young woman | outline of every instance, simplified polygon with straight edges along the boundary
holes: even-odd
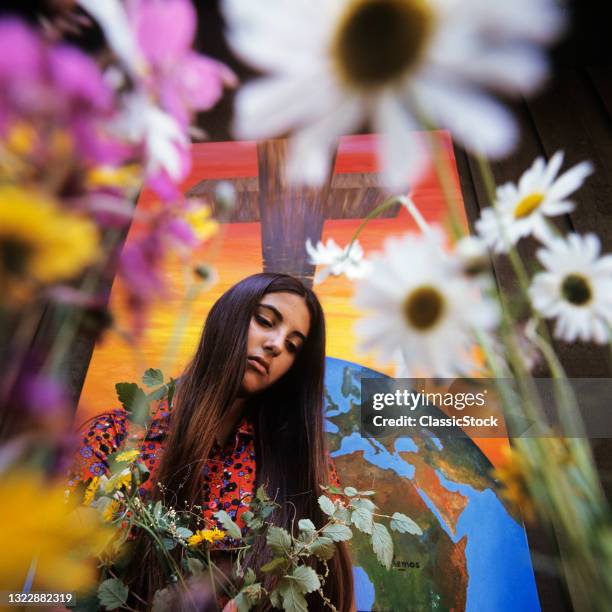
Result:
[[[211,522],[216,511],[224,508],[241,528],[245,527],[241,517],[257,487],[264,484],[268,494],[283,506],[272,516],[274,523],[289,530],[301,518],[308,518],[320,526],[326,520],[316,501],[322,492],[320,484],[337,483],[335,470],[326,449],[322,412],[325,356],[325,328],[323,312],[315,294],[295,278],[282,274],[260,273],[244,279],[222,295],[210,310],[196,353],[181,377],[171,411],[164,403],[158,409],[141,447],[141,458],[152,472],[148,494],[170,505],[202,506],[204,518]],[[105,456],[119,447],[127,435],[125,413],[118,410],[98,418],[83,432],[83,442],[73,480],[86,480],[106,471]],[[354,609],[352,572],[349,554],[343,542],[338,544],[323,591],[341,612]],[[141,540],[131,586],[147,598],[164,582],[151,550]],[[269,560],[260,546],[246,562],[255,569]],[[307,596],[310,610],[324,609],[323,602],[317,593]],[[266,588],[273,586],[272,577],[268,576]],[[222,556],[223,541],[216,546]]]

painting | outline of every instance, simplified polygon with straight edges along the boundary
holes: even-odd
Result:
[[[364,438],[359,434],[359,379],[365,376],[393,376],[393,366],[378,363],[374,355],[360,352],[353,326],[361,314],[352,303],[353,283],[344,277],[331,277],[314,287],[324,309],[327,327],[326,426],[331,452],[336,461],[341,481],[377,492],[375,500],[382,512],[404,511],[422,527],[424,534],[419,539],[394,532],[395,556],[392,569],[387,572],[375,559],[365,535],[358,533],[351,543],[358,610],[491,610],[540,610],[528,546],[521,519],[503,505],[489,471],[499,460],[507,439],[455,439],[394,437],[383,441]],[[210,202],[222,181],[232,184],[237,200],[229,215],[214,210],[222,225],[216,237],[186,257],[169,258],[163,271],[168,281],[168,290],[153,307],[150,324],[137,348],[126,342],[120,328],[124,306],[119,285],[110,296],[118,316],[116,328],[94,352],[80,402],[76,423],[116,406],[115,382],[138,380],[147,367],[159,368],[168,376],[178,376],[194,350],[207,314],[214,301],[235,282],[257,271],[290,272],[312,287],[315,268],[308,260],[304,242],[332,239],[346,245],[369,212],[386,197],[375,155],[376,135],[343,136],[337,148],[334,167],[323,188],[288,186],[283,170],[287,144],[283,139],[261,142],[224,142],[195,144],[193,169],[183,188],[188,195]],[[366,254],[380,249],[388,236],[419,230],[407,210],[398,204],[369,222],[358,236]],[[446,212],[446,198],[431,163],[413,185],[409,195],[428,223],[441,222]],[[447,132],[428,133],[442,152],[457,194],[456,206],[463,211],[452,144]],[[194,266],[207,263],[216,271],[216,283],[195,297],[191,293]],[[152,193],[142,192],[136,210],[144,213],[156,204]],[[139,234],[136,222],[129,231],[128,242]],[[467,229],[465,212],[459,218]],[[414,133],[415,140],[426,135]]]

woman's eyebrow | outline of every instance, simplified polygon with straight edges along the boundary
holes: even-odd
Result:
[[[273,313],[280,322],[284,320],[283,316],[277,308],[273,306],[268,304],[260,303],[259,306],[260,307],[268,309]],[[295,330],[289,335],[296,335],[300,337],[303,342],[305,342],[307,337],[299,331]]]

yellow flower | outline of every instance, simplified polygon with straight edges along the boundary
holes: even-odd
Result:
[[[4,475],[0,481],[0,538],[4,553],[0,557],[0,590],[19,590],[34,559],[36,563],[35,590],[46,589],[62,591],[84,589],[95,583],[96,577],[95,565],[88,559],[104,547],[111,532],[100,520],[96,512],[90,508],[79,507],[76,498],[65,498],[65,483],[48,484],[40,474],[19,472]]]
[[[100,477],[93,477],[90,483],[87,487],[82,502],[84,506],[89,506],[93,500],[96,492],[99,486],[100,481]]]
[[[111,522],[117,512],[121,506],[120,501],[113,499],[109,501],[109,502],[104,509],[103,514],[102,512],[102,517],[105,522]]]
[[[492,472],[493,478],[499,481],[502,486],[499,494],[512,505],[517,511],[521,512],[524,518],[528,522],[532,522],[535,518],[535,508],[528,488],[526,476],[528,467],[520,453],[508,446],[503,449],[504,461]]]
[[[97,228],[91,221],[79,215],[61,210],[53,201],[35,192],[8,186],[0,187],[0,281],[7,281],[12,284],[33,280],[42,283],[50,283],[73,277],[87,265],[91,264],[97,257],[99,240]]]
[[[141,184],[140,167],[134,163],[120,167],[99,166],[90,170],[86,176],[88,186],[94,188],[99,187],[130,188],[134,189],[139,188]]]
[[[140,455],[140,450],[128,450],[130,451],[125,451],[118,454],[114,459],[118,462],[131,462]]]
[[[204,242],[214,235],[218,231],[219,223],[210,217],[212,213],[210,207],[206,205],[195,205],[185,215],[185,220],[190,226],[196,238],[199,242]]]
[[[33,126],[27,123],[20,122],[13,125],[6,135],[5,144],[6,148],[11,150],[14,154],[23,155],[28,154],[34,147],[37,141],[37,133]]]
[[[211,544],[218,540],[222,540],[225,536],[225,532],[216,528],[212,529],[202,530],[195,531],[197,532],[188,539],[188,545],[192,547],[196,547],[205,541]]]
[[[115,490],[119,490],[123,487],[129,489],[132,479],[131,471],[127,468],[119,473],[112,476],[105,484],[104,489],[107,494]]]

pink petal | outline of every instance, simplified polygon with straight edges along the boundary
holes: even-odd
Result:
[[[0,80],[17,79],[26,81],[37,80],[41,79],[42,61],[42,44],[34,32],[22,22],[16,19],[1,19],[0,24]]]
[[[74,47],[64,45],[52,50],[49,57],[51,77],[56,88],[64,94],[74,106],[85,105],[99,111],[107,111],[111,109],[113,98],[112,93],[104,81],[97,65],[92,59]]]
[[[194,38],[196,26],[196,15],[192,5],[188,0],[141,0],[133,4],[129,17],[136,26],[137,38],[144,54],[151,63],[158,66],[176,64],[190,48]]]

